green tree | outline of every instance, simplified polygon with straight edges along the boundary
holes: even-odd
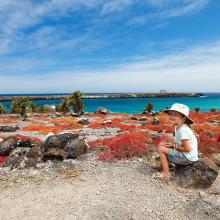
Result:
[[[17,97],[19,98],[14,98],[12,99],[11,108],[11,113],[17,113],[23,116],[28,112],[33,112],[33,111],[36,107],[35,103],[34,105],[33,102],[27,97]]]
[[[41,105],[40,107],[39,105],[38,112],[41,113],[51,113],[52,111],[51,107],[48,105]]]
[[[153,105],[151,102],[149,102],[146,107],[145,109],[145,113],[146,112],[150,113],[152,110],[154,106]]]
[[[69,101],[68,97],[64,97],[63,99],[62,97],[62,104],[61,102],[60,107],[61,113],[62,111],[65,115],[68,111],[69,113]]]
[[[62,103],[58,104],[55,105],[56,109],[56,112],[62,112]]]
[[[195,107],[194,110],[197,114],[200,110],[200,107]]]
[[[83,109],[84,105],[82,101],[82,93],[79,91],[75,91],[75,92],[69,95],[68,97],[69,103],[69,107],[72,107],[74,111],[78,116],[82,114],[83,114]]]
[[[4,114],[6,111],[6,107],[2,104],[0,102],[0,114]]]

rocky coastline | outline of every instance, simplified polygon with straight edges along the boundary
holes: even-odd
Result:
[[[95,94],[88,94],[84,93],[82,98],[90,99],[109,98],[163,98],[182,97],[198,97],[205,96],[201,93],[128,93],[100,94],[99,93]],[[29,99],[32,100],[54,100],[61,99],[67,96],[68,95],[28,95]],[[21,95],[14,95],[12,96],[0,96],[0,102],[9,101],[10,101],[14,98],[20,97]],[[22,96],[26,96],[24,95],[22,95]]]

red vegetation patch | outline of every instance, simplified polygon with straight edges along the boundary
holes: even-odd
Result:
[[[76,119],[75,119],[72,117],[63,117],[61,118],[56,118],[50,121],[51,123],[55,123],[58,124],[58,123],[65,124],[63,123],[69,124],[73,124],[77,123]]]
[[[42,142],[40,141],[42,140],[36,137],[32,137],[26,136],[19,134],[12,134],[14,135],[10,135],[13,136],[17,137],[23,140],[27,140],[30,139],[38,143]]]
[[[127,133],[129,132],[122,133],[114,137],[106,138],[88,142],[91,148],[107,147],[104,150],[99,152],[98,155],[99,159],[106,161],[113,161],[117,159],[130,158],[136,156],[141,156],[145,154],[150,151],[149,145],[152,141],[152,140],[149,134],[141,131],[139,132]]]
[[[153,139],[153,144],[158,146],[161,142],[165,142],[170,140],[171,138],[166,135],[158,135],[157,137]]]
[[[219,153],[220,151],[220,142],[218,142],[218,137],[220,133],[220,126],[213,125],[209,124],[196,124],[192,126],[192,127],[199,136],[200,141],[199,144],[199,148],[200,152],[201,152],[208,156],[209,155],[213,153]]]
[[[110,127],[113,128],[119,128],[123,131],[131,131],[137,128],[138,124],[136,122],[130,121],[131,120],[126,121],[120,118],[115,118],[111,120],[103,120],[91,123],[90,123],[88,127],[91,128],[95,129],[102,128]]]
[[[49,116],[48,118],[48,115],[38,115],[40,116],[35,116],[34,118],[42,120],[48,120]]]
[[[220,142],[220,132],[217,139],[217,142]]]
[[[5,161],[7,157],[5,156],[0,156],[0,164],[4,162]]]
[[[145,125],[141,126],[142,129],[146,129],[159,132],[171,133],[175,130],[174,129],[171,125]]]
[[[200,112],[198,113],[192,112],[191,111],[190,116],[195,122],[199,123],[203,123],[213,121],[213,120],[220,121],[220,112]]]
[[[56,133],[63,130],[78,129],[83,127],[83,126],[77,123],[73,124],[62,124],[51,126],[45,126],[33,125],[29,125],[25,127],[22,128],[22,130],[27,131],[38,131],[43,134],[46,134],[50,132]]]

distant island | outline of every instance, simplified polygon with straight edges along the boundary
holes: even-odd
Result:
[[[101,94],[99,93],[85,93],[83,94],[83,98],[97,99],[100,98],[163,98],[182,97],[204,97],[204,94],[200,93],[174,93],[164,92],[161,92],[157,93],[115,93],[111,94],[107,93],[106,94],[102,93]],[[61,99],[68,95],[21,95],[29,97],[30,100],[54,100]],[[14,98],[22,96],[20,95],[8,95],[6,96],[0,96],[0,101],[10,101]]]

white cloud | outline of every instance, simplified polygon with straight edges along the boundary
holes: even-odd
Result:
[[[152,12],[149,12],[145,14],[141,14],[131,18],[130,23],[131,24],[145,24],[146,22],[150,22],[156,20],[162,20],[186,15],[195,13],[201,10],[207,6],[210,1],[211,0],[172,0],[174,1],[166,0],[145,0],[148,5],[156,9]]]
[[[70,92],[74,90],[79,89],[85,92],[150,92],[148,91],[157,92],[164,88],[169,91],[184,92],[219,92],[220,72],[220,41],[204,44],[181,52],[177,54],[172,53],[162,57],[158,57],[150,60],[142,57],[137,61],[125,63],[120,65],[104,68],[98,71],[88,70],[74,71],[72,70],[52,72],[45,74],[35,74],[20,76],[0,76],[1,86],[0,93],[45,92]]]
[[[30,45],[28,43],[30,38],[36,42],[36,49],[50,47],[51,50],[52,41],[49,35],[54,36],[57,44],[60,44],[56,41],[67,41],[66,45],[72,41],[74,47],[76,42],[81,36],[84,40],[89,35],[91,31],[98,31],[107,26],[113,21],[121,19],[122,23],[139,24],[144,24],[147,22],[160,19],[161,21],[175,17],[197,12],[206,6],[210,0],[125,0],[113,0],[111,1],[105,0],[44,0],[40,1],[22,0],[0,0],[0,37],[1,41],[0,46],[0,56],[18,50],[33,49],[34,44]],[[73,30],[65,27],[76,23],[76,19],[82,19],[76,15],[83,16],[85,24],[83,33],[79,36],[75,36],[71,39],[65,39],[61,37],[71,35]],[[50,25],[44,23],[45,20],[55,22],[54,29],[61,29],[61,32],[52,31],[45,34],[45,38],[38,38],[39,32],[46,28]],[[66,18],[70,22],[61,24],[58,21],[63,18]],[[138,5],[141,10],[133,12],[133,8],[137,7]],[[106,36],[100,35],[100,40]],[[73,20],[72,15],[75,15],[75,20]],[[78,26],[77,28],[82,28],[82,26]],[[86,29],[87,26],[91,27]],[[79,45],[81,42],[79,39]]]

